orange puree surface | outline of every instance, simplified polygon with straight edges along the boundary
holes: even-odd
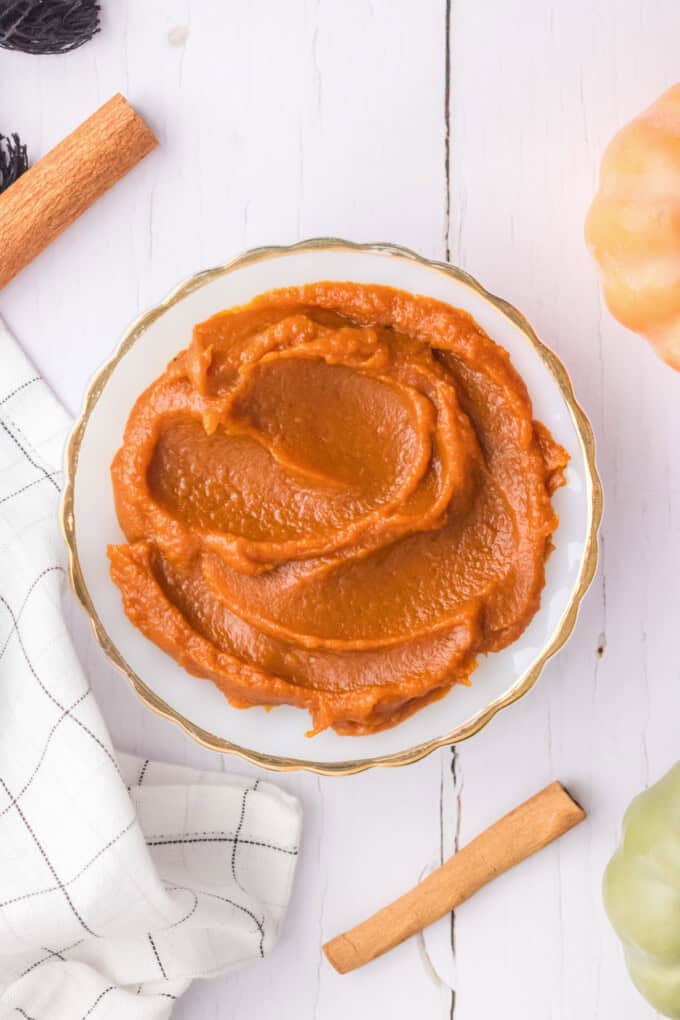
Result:
[[[363,734],[393,725],[471,676],[478,654],[501,649],[520,635],[539,607],[546,559],[557,522],[549,497],[563,482],[568,455],[533,418],[530,398],[506,351],[488,338],[468,314],[435,300],[376,285],[323,282],[265,293],[246,306],[221,312],[194,328],[192,342],[136,401],[112,467],[116,508],[127,543],[109,548],[111,571],[130,621],[193,675],[212,679],[234,706],[292,704],[310,711],[315,733],[331,726],[340,734]]]

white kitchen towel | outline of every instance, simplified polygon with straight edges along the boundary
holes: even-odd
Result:
[[[297,858],[301,821],[298,802],[267,782],[220,773],[198,772],[115,753],[88,682],[79,665],[62,617],[62,598],[68,597],[57,517],[67,416],[0,321],[0,1015],[34,1020],[159,1020],[170,1015],[174,1001],[194,978],[214,975],[265,955],[272,948],[288,902]]]

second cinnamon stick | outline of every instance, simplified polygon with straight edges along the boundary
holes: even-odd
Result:
[[[483,886],[550,843],[583,820],[586,814],[559,782],[554,782],[492,825],[409,892],[356,927],[325,944],[324,951],[331,964],[341,973],[346,973],[369,962],[435,921],[468,899]]]
[[[153,132],[122,95],[117,94],[11,185],[0,197],[0,288],[6,284],[97,199],[131,169],[158,144]]]

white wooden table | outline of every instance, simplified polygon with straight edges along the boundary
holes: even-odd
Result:
[[[677,638],[680,583],[680,380],[607,315],[581,233],[603,146],[615,129],[679,77],[680,4],[674,0],[247,0],[107,0],[101,36],[71,56],[38,58],[0,51],[0,131],[20,130],[36,159],[118,89],[124,92],[157,129],[161,148],[0,295],[0,312],[71,411],[76,411],[86,381],[130,321],[187,275],[227,259],[244,248],[320,235],[396,241],[437,259],[448,257],[520,307],[564,359],[596,429],[607,504],[598,576],[570,645],[547,669],[537,689],[464,746],[434,754],[419,765],[336,780],[289,774],[279,782],[302,798],[307,820],[299,876],[282,940],[271,958],[229,978],[194,986],[176,1009],[177,1018],[295,1020],[450,1018],[528,1020],[646,1020],[655,1015],[634,992],[600,904],[600,880],[628,800],[679,757],[680,643]],[[339,978],[322,958],[320,943],[395,895],[493,819],[556,776],[566,782],[591,812],[588,824],[476,897],[429,933],[354,975]],[[89,641],[79,612],[74,621],[112,736],[119,747],[196,765],[249,771],[247,765],[204,752],[177,729],[146,712]]]

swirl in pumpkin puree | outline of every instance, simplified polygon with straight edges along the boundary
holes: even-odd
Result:
[[[480,654],[501,649],[519,636],[539,607],[546,558],[557,523],[550,496],[563,482],[568,455],[532,417],[531,400],[506,351],[488,338],[468,314],[437,301],[380,286],[325,282],[265,293],[248,305],[219,313],[194,328],[192,342],[136,401],[112,469],[116,508],[127,543],[109,548],[111,572],[132,623],[194,676],[212,679],[234,706],[292,704],[310,711],[315,733],[331,726],[340,734],[363,734],[391,726],[469,678]]]

